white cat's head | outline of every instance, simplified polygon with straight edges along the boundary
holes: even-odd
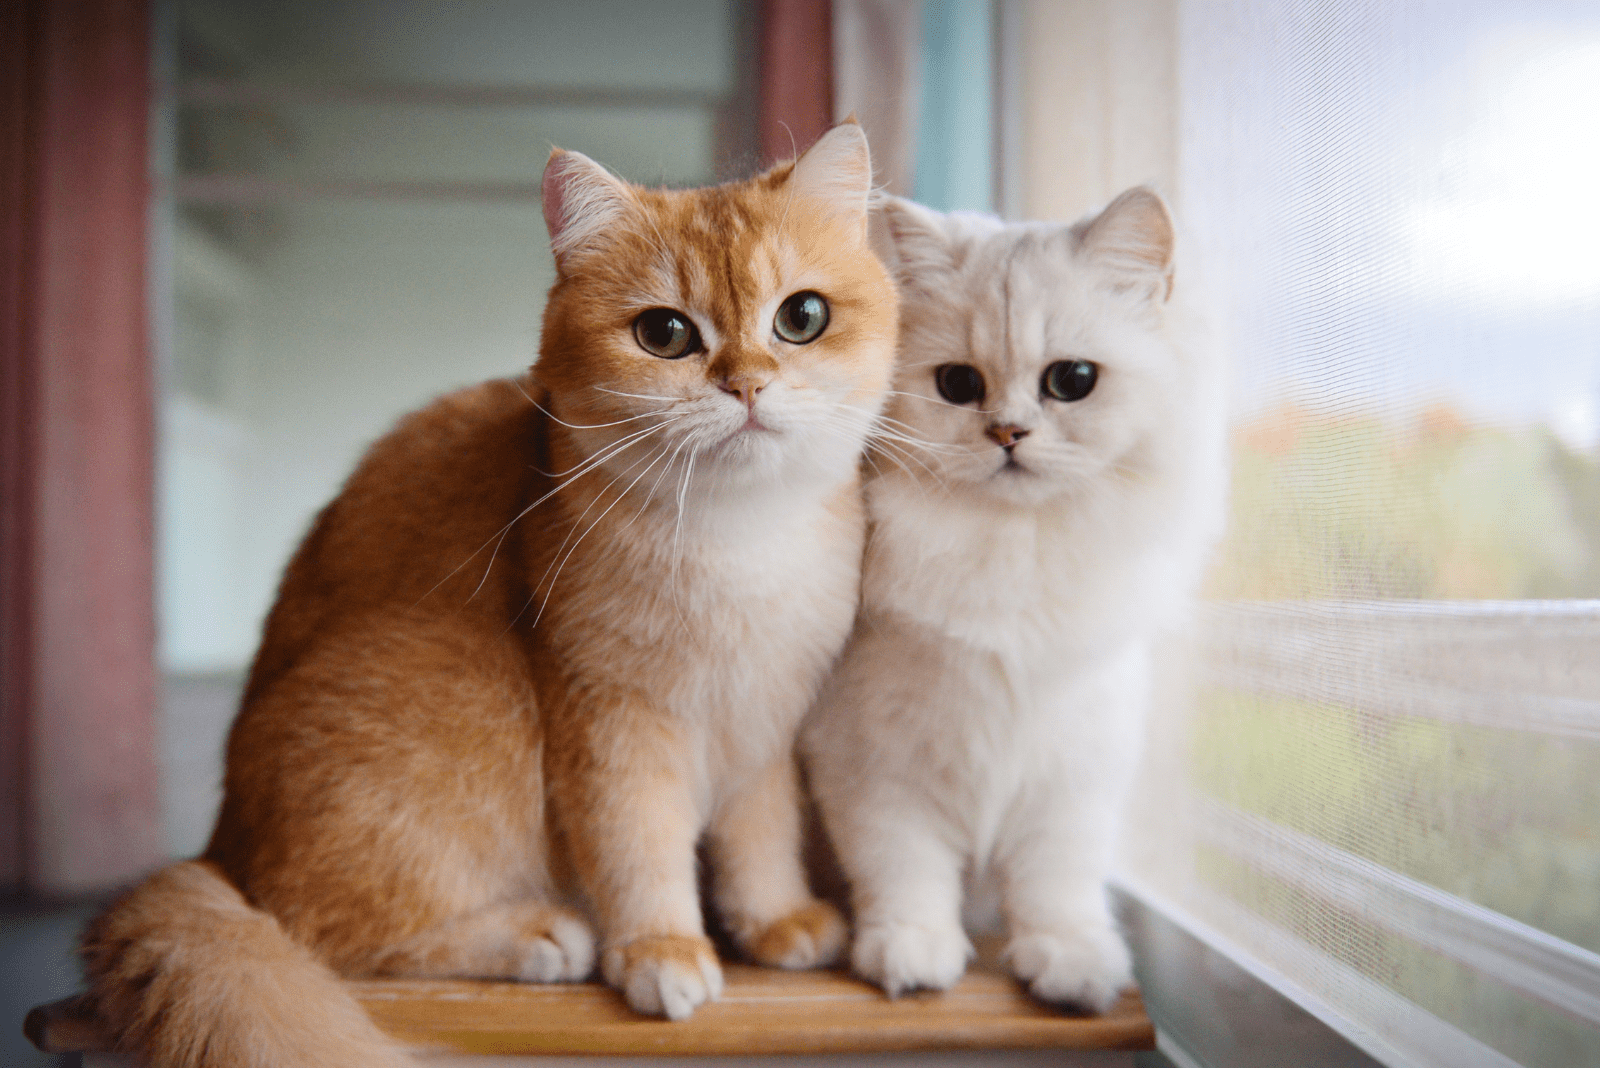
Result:
[[[901,331],[894,397],[878,467],[900,464],[904,474],[983,501],[1028,507],[1079,496],[1103,484],[1161,476],[1174,432],[1194,398],[1195,375],[1170,323],[1174,234],[1169,212],[1159,195],[1141,186],[1122,194],[1099,214],[1074,225],[1005,224],[991,217],[960,213],[943,215],[896,197],[883,199],[874,238],[902,288]],[[928,444],[893,440],[896,433]]]

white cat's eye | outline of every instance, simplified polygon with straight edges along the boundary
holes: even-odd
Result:
[[[984,400],[986,392],[985,382],[980,370],[970,365],[953,363],[941,365],[935,369],[935,382],[940,395],[951,403],[960,405]]]
[[[794,344],[803,344],[812,341],[822,333],[829,321],[829,307],[825,298],[820,294],[813,291],[803,291],[786,298],[777,311],[774,321],[774,332],[779,338]]]
[[[1094,390],[1098,376],[1098,366],[1090,361],[1078,360],[1052,362],[1041,375],[1041,393],[1045,396],[1063,402],[1078,401],[1088,396]]]
[[[634,336],[640,347],[652,355],[665,359],[678,359],[702,348],[697,329],[688,317],[673,308],[654,308],[641,313],[634,322]]]

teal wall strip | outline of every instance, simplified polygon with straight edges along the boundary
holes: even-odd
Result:
[[[994,91],[993,0],[923,0],[923,74],[914,199],[941,210],[993,211],[993,95]]]

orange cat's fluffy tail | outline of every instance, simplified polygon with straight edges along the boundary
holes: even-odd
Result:
[[[337,1065],[341,1068],[398,1068],[412,1064],[410,1056],[378,1030],[333,972],[285,933],[273,917],[251,906],[212,863],[188,860],[158,872],[89,926],[82,941],[86,970],[103,1021],[118,1037],[120,1049],[143,1054],[151,1068],[306,1068]]]

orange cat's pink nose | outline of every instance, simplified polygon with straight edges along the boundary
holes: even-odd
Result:
[[[1008,449],[1012,447],[1021,439],[1029,434],[1029,430],[1013,424],[993,425],[986,429],[986,434],[1000,446]]]
[[[765,388],[767,381],[759,379],[753,376],[740,374],[727,377],[718,381],[718,387],[725,392],[736,396],[748,407],[752,407],[756,396]]]

